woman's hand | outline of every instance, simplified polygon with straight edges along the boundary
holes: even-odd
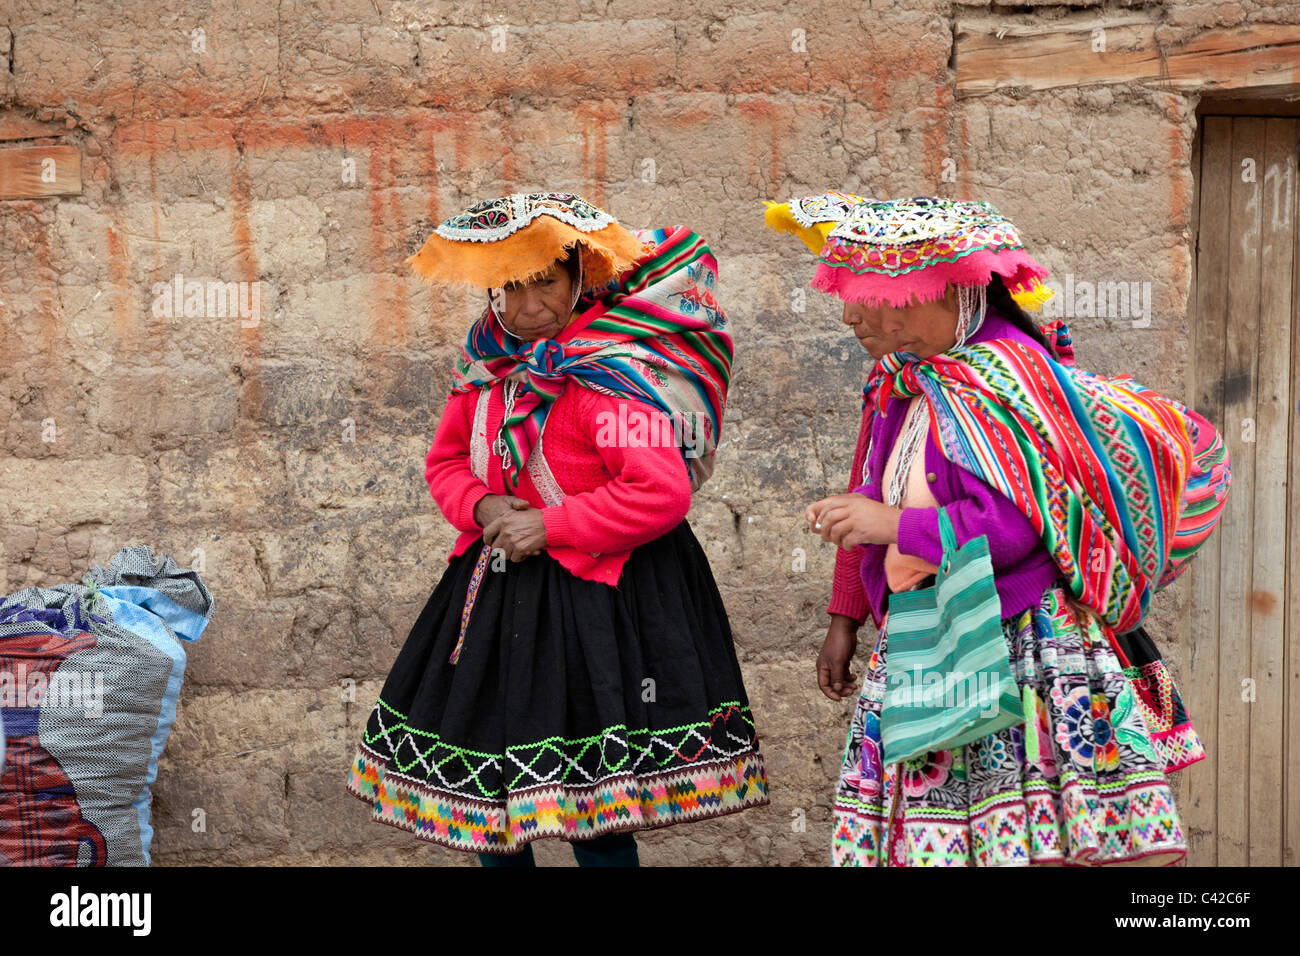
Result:
[[[859,493],[847,493],[824,498],[808,506],[804,515],[811,525],[810,530],[838,546],[848,549],[860,544],[888,544],[897,542],[898,525],[902,512]]]
[[[853,693],[856,679],[851,672],[850,666],[856,649],[858,624],[851,618],[836,614],[832,618],[823,646],[816,663],[818,685],[825,696],[834,701],[839,701]]]
[[[483,540],[489,547],[502,549],[508,559],[514,562],[520,562],[533,555],[541,552],[546,544],[546,533],[541,509],[528,508],[524,510],[506,510],[484,527]]]
[[[512,510],[524,510],[530,507],[526,500],[514,496],[493,494],[485,496],[476,505],[474,511],[474,520],[479,526],[484,528],[500,515]]]

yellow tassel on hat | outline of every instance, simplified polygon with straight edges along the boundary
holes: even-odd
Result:
[[[796,234],[816,255],[820,253],[825,244],[827,235],[837,223],[833,221],[815,223],[810,227],[804,227],[794,219],[788,203],[777,203],[770,201],[765,201],[767,208],[765,212],[765,222],[768,227],[778,232]]]
[[[1029,287],[1011,291],[1012,298],[1021,308],[1027,311],[1038,311],[1045,302],[1053,296],[1053,291],[1039,280],[1035,278],[1029,283]]]

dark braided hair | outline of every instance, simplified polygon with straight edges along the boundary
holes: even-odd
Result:
[[[1020,330],[1044,346],[1050,355],[1056,355],[1055,350],[1042,333],[1032,318],[1015,302],[1000,276],[995,272],[986,288],[986,297],[987,305]]]

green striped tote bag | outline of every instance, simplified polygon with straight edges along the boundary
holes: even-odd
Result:
[[[887,684],[882,712],[883,761],[888,765],[936,751],[951,749],[1024,721],[1024,710],[1011,671],[986,535],[978,536],[958,549],[946,508],[938,508],[938,521],[943,547],[942,561],[933,587],[889,595],[886,662]]]

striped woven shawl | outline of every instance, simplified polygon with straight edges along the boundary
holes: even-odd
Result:
[[[546,339],[526,343],[507,332],[488,308],[471,329],[457,367],[453,394],[491,386],[498,380],[514,375],[523,382],[512,414],[505,422],[503,437],[509,456],[506,471],[510,487],[517,487],[520,471],[541,434],[551,404],[562,391],[566,379],[592,390],[644,402],[657,408],[670,418],[695,490],[711,475],[734,351],[724,314],[713,295],[718,268],[706,242],[697,234],[681,226],[669,229],[635,231],[639,239],[654,245],[653,252],[604,288],[581,298],[575,311],[589,321],[573,339],[563,342]]]
[[[1192,410],[1125,377],[1109,379],[1062,363],[1012,339],[1000,339],[954,349],[921,361],[911,353],[889,353],[876,364],[863,391],[866,404],[883,411],[890,396],[927,396],[932,436],[945,457],[1002,493],[1028,516],[1080,603],[1093,610],[1118,633],[1132,630],[1141,622],[1153,593],[1176,579],[1218,522],[1230,483],[1229,459],[1224,442],[1209,422]]]

